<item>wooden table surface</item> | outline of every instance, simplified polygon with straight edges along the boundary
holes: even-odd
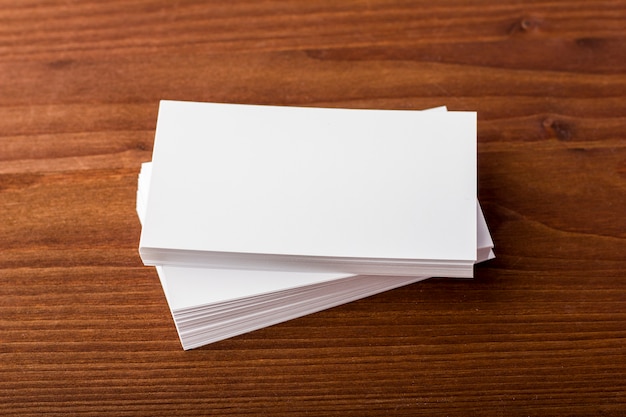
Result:
[[[231,415],[442,416],[626,416],[626,1],[485,1],[389,1],[367,0],[335,1],[106,1],[0,0],[0,413],[4,416],[50,415],[115,416]],[[477,267],[474,280],[434,279],[187,352],[181,349],[155,270],[143,266],[137,252],[140,228],[135,212],[136,179],[141,162],[150,160],[159,99],[387,109],[422,109],[446,104],[452,110],[476,110],[479,115],[479,195],[496,245],[497,259]]]

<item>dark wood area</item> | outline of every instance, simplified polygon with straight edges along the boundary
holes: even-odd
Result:
[[[388,1],[366,0],[338,1],[106,1],[0,0],[0,413],[4,416],[54,415],[177,416],[217,415],[454,416],[626,416],[626,1],[485,1]],[[159,99],[386,109],[422,109],[446,104],[452,110],[476,110],[479,115],[479,195],[496,244],[497,259],[476,268],[475,280],[434,279],[187,352],[181,349],[155,270],[143,266],[137,252],[140,228],[134,209],[139,163],[150,160]]]

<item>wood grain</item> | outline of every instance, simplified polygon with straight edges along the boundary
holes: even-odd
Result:
[[[622,416],[626,410],[626,1],[379,1],[375,0],[325,1],[104,1],[0,0],[0,414],[5,415],[164,416],[181,415],[424,415]],[[498,258],[477,268],[475,280],[434,279],[188,352],[181,350],[155,271],[142,265],[137,253],[140,228],[134,212],[137,173],[141,162],[149,161],[159,99],[387,109],[419,109],[446,104],[451,109],[479,111],[479,194],[495,241]]]

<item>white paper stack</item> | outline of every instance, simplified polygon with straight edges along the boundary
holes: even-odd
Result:
[[[137,210],[143,225],[139,251],[145,264],[156,266],[184,349],[189,349],[435,276],[472,277],[473,263],[493,257],[493,245],[476,198],[476,116],[473,112],[356,110],[262,106],[162,101],[159,112],[152,163],[143,165],[139,180]]]

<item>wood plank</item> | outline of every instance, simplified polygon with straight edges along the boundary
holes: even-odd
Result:
[[[626,53],[626,0],[573,1],[328,1],[98,1],[0,0],[0,373],[0,413],[7,416],[62,415],[168,416],[227,415],[339,415],[343,416],[590,415],[619,416],[626,414]],[[156,273],[141,264],[137,251],[140,227],[134,211],[137,174],[141,163],[150,159],[159,99],[362,108],[417,109],[445,105],[454,110],[479,111],[479,195],[496,244],[497,258],[477,268],[475,280],[433,279],[187,352],[181,350]]]

